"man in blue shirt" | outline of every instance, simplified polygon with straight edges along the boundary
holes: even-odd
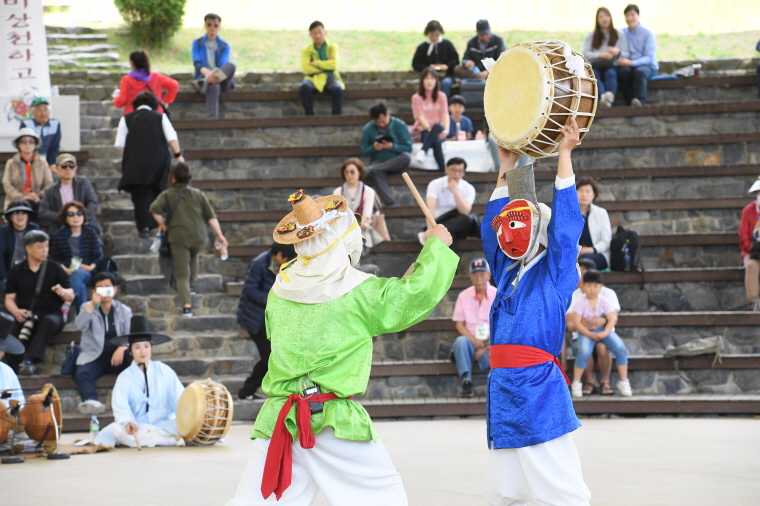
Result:
[[[490,313],[490,372],[487,389],[487,436],[490,450],[486,498],[489,505],[538,504],[572,506],[589,506],[590,493],[584,482],[578,454],[569,433],[580,427],[567,386],[569,382],[557,359],[564,344],[565,323],[564,315],[579,279],[577,264],[578,243],[583,226],[570,153],[578,142],[579,132],[576,121],[571,118],[568,126],[561,127],[563,138],[559,148],[558,168],[551,208],[537,202],[532,166],[514,167],[519,155],[499,147],[501,166],[495,190],[487,206],[482,225],[483,248],[497,285],[497,291]]]
[[[652,76],[657,74],[658,66],[656,55],[656,40],[654,34],[649,30],[641,25],[639,21],[639,7],[635,4],[629,4],[624,11],[627,27],[622,30],[626,37],[629,48],[630,59],[621,56],[618,60],[618,68],[619,84],[627,104],[636,107],[640,107],[645,103],[647,90],[647,82]]]
[[[505,50],[505,44],[503,39],[499,36],[492,33],[489,22],[485,19],[481,19],[476,24],[476,36],[471,38],[468,42],[462,61],[462,65],[457,65],[454,70],[456,77],[463,79],[478,79],[485,80],[488,76],[489,72],[481,61],[486,58],[492,58],[496,61]]]
[[[41,140],[37,147],[37,152],[46,158],[52,172],[57,173],[57,169],[56,160],[60,152],[61,130],[59,120],[50,117],[50,111],[48,99],[41,97],[33,99],[31,106],[31,112],[33,117],[22,121],[19,128],[29,128],[35,131]]]
[[[411,161],[412,141],[407,124],[398,118],[393,117],[382,102],[371,107],[369,111],[371,119],[363,128],[360,147],[361,155],[370,159],[367,177],[374,180],[374,188],[384,204],[390,206],[397,205],[386,180],[386,175],[400,173],[408,167]]]
[[[193,41],[191,48],[192,58],[195,69],[193,83],[198,91],[206,96],[207,118],[216,119],[219,115],[219,97],[221,92],[235,88],[234,75],[236,68],[235,64],[230,61],[231,46],[218,36],[221,22],[221,17],[216,14],[208,13],[204,19],[206,31],[205,35]]]
[[[464,97],[460,95],[453,95],[449,101],[450,121],[450,129],[446,140],[458,140],[458,132],[464,132],[465,136],[464,140],[471,140],[473,136],[473,125],[471,119],[463,115],[466,107],[466,101]]]

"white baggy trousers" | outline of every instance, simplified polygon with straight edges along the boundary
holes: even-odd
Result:
[[[269,443],[268,439],[254,439],[254,450],[244,470],[234,498],[228,501],[226,506],[252,506],[276,504],[280,506],[310,506],[320,489],[331,506],[407,506],[408,502],[400,476],[381,442],[341,440],[335,437],[332,428],[326,427],[320,433],[315,435],[315,447],[304,450],[296,440],[292,447],[292,481],[278,502],[273,493],[266,501],[261,494],[262,477]]]
[[[491,506],[525,506],[529,505],[548,506],[589,506],[591,494],[583,479],[580,460],[574,444],[569,433],[558,438],[541,444],[521,448],[489,450],[489,459],[488,482],[486,492],[487,503]]]

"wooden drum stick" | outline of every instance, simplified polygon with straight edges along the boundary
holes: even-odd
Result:
[[[435,220],[432,214],[424,201],[417,190],[408,173],[404,172],[402,176],[426,218],[429,226],[431,229],[437,225]]]
[[[137,435],[137,431],[136,430],[134,435],[133,435],[135,439],[136,444],[138,451],[141,451],[141,446]]]

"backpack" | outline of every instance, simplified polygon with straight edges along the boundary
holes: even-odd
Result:
[[[610,245],[611,250],[610,259],[610,270],[614,271],[635,272],[643,273],[643,269],[640,258],[641,242],[639,235],[634,229],[626,229],[619,225],[611,240]],[[626,268],[625,250],[628,250],[629,261]]]

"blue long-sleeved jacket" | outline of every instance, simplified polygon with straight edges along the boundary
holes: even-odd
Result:
[[[191,52],[194,66],[194,75],[193,79],[199,79],[201,77],[200,69],[204,67],[208,68],[208,64],[206,48],[207,34],[193,41],[191,48]],[[231,50],[231,46],[222,39],[217,36],[218,47],[215,53],[216,66],[219,67],[230,61]],[[235,88],[234,78],[230,83],[230,90]]]
[[[269,292],[275,281],[276,275],[271,267],[272,263],[271,252],[266,251],[254,258],[250,263],[247,270],[243,289],[240,299],[237,312],[237,323],[251,334],[257,334],[264,323],[264,316]]]

